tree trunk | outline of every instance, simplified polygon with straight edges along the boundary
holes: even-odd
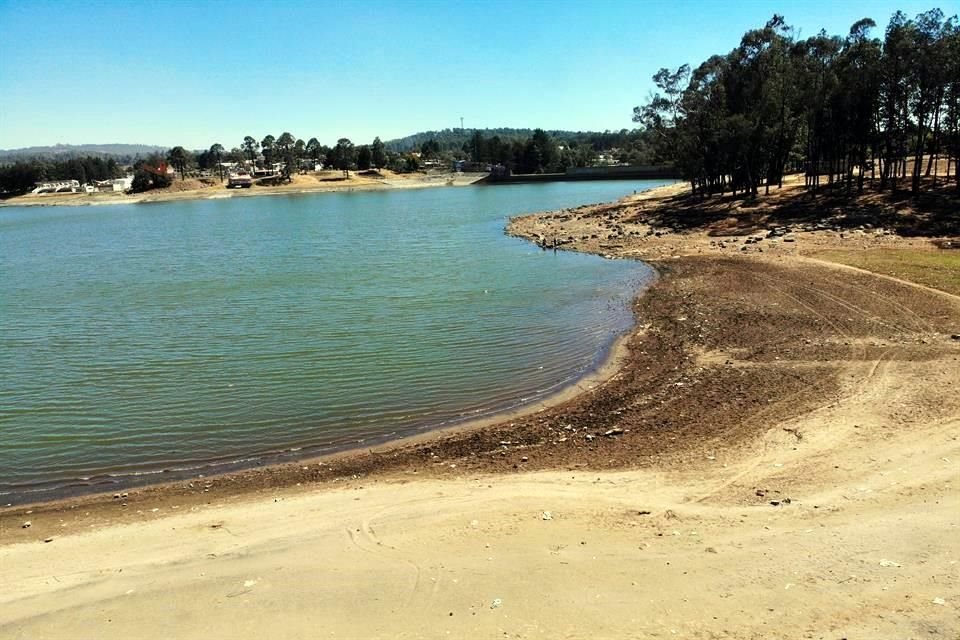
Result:
[[[915,196],[919,193],[920,181],[922,169],[924,128],[924,116],[923,112],[918,110],[918,117],[917,124],[918,128],[913,170],[911,192]]]
[[[941,88],[937,93],[934,103],[933,126],[933,136],[931,142],[930,157],[927,164],[925,176],[930,177],[932,167],[934,171],[934,177],[936,177],[936,162],[935,157],[938,153],[939,147],[940,122],[941,104],[943,96]]]
[[[880,190],[882,191],[886,189],[888,181],[889,173],[889,157],[885,157],[881,154],[879,161],[881,165]]]
[[[859,164],[858,186],[857,187],[858,194],[862,194],[864,185],[864,173],[865,153],[861,152],[861,156]]]

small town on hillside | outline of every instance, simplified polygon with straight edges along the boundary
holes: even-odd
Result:
[[[357,145],[342,137],[332,147],[321,144],[315,137],[306,142],[286,132],[277,138],[267,135],[261,142],[247,135],[239,146],[228,150],[218,143],[205,150],[189,150],[182,146],[139,149],[137,153],[105,155],[100,151],[83,152],[83,148],[52,150],[56,153],[0,159],[0,193],[7,197],[18,195],[133,193],[170,188],[181,190],[188,187],[184,182],[199,181],[203,187],[246,188],[253,186],[274,186],[296,182],[295,176],[311,176],[324,183],[351,180],[351,171],[369,180],[402,176],[432,179],[443,176],[484,174],[492,181],[506,181],[519,176],[536,176],[540,179],[593,179],[608,177],[630,177],[639,168],[649,173],[654,166],[662,174],[667,164],[655,146],[651,133],[638,130],[583,132],[506,129],[465,130],[449,129],[419,133],[384,143],[377,137],[371,144]]]

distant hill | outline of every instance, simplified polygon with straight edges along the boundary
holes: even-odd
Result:
[[[534,129],[524,128],[448,129],[437,131],[429,131],[421,132],[384,142],[386,149],[397,152],[404,152],[419,149],[422,144],[430,140],[436,140],[442,149],[446,150],[459,149],[462,145],[470,140],[477,130],[487,139],[497,135],[502,141],[525,140],[532,136]],[[603,135],[599,132],[578,132],[563,130],[548,130],[547,132],[556,140],[580,140],[589,139]]]
[[[154,145],[130,144],[84,144],[76,145],[58,144],[51,146],[39,146],[14,149],[0,149],[0,160],[12,160],[44,157],[60,159],[81,156],[99,156],[121,158],[132,158],[138,155],[143,156],[157,152],[166,152],[168,148]]]

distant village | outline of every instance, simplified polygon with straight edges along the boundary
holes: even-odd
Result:
[[[179,178],[195,178],[205,181],[220,179],[226,188],[248,188],[254,184],[273,185],[291,181],[286,162],[275,162],[265,166],[262,157],[258,161],[220,161],[211,168],[184,171],[182,175],[171,165],[165,162],[157,162],[155,166],[143,162],[137,169],[159,177],[164,177],[171,182]],[[84,182],[75,179],[45,180],[35,182],[30,194],[61,194],[126,193],[134,190],[135,173],[131,171],[122,177]],[[488,163],[479,163],[462,160],[447,162],[436,160],[426,160],[418,163],[417,171],[490,172],[495,168]],[[318,173],[335,168],[318,161],[305,159],[298,162],[295,172],[299,174]],[[411,152],[412,157],[420,158],[420,152]]]
[[[290,173],[287,169],[287,162],[273,162],[265,166],[261,155],[259,162],[246,160],[217,162],[213,168],[186,170],[182,175],[171,165],[165,162],[157,162],[155,166],[145,163],[140,164],[138,170],[146,171],[156,177],[165,177],[171,182],[179,178],[197,178],[205,181],[220,178],[227,188],[247,188],[255,183],[265,185],[278,184],[289,180]],[[45,180],[35,182],[30,194],[77,193],[125,193],[133,190],[135,175],[132,171],[122,177],[84,182],[75,179]],[[457,172],[490,171],[492,167],[488,164],[459,161],[448,163],[435,160],[428,160],[417,165],[420,170],[449,170]],[[323,162],[305,159],[297,163],[296,174],[319,173],[329,169]],[[415,151],[414,156],[419,157],[419,153]]]
[[[649,137],[642,132],[625,130],[599,133],[501,129],[483,130],[450,129],[421,133],[385,143],[376,138],[371,144],[355,145],[348,139],[340,138],[333,147],[320,144],[315,137],[306,142],[285,132],[278,139],[268,135],[261,142],[247,135],[241,144],[229,150],[216,143],[206,150],[188,150],[180,145],[166,150],[155,148],[126,155],[23,156],[0,163],[0,198],[23,194],[66,194],[135,193],[164,188],[187,189],[191,180],[201,181],[206,187],[247,188],[256,185],[270,186],[294,181],[295,175],[314,175],[322,181],[348,179],[353,171],[375,178],[391,174],[428,173],[483,173],[498,178],[521,175],[580,174],[582,178],[599,168],[614,168],[657,163]]]

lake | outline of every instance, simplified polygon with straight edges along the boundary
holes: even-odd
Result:
[[[0,491],[2,504],[151,481],[159,472],[202,473],[371,444],[515,408],[555,392],[598,367],[615,337],[633,325],[629,302],[653,275],[645,264],[566,252],[548,252],[502,233],[508,216],[611,200],[664,181],[610,181],[276,196],[91,207],[0,207]]]

